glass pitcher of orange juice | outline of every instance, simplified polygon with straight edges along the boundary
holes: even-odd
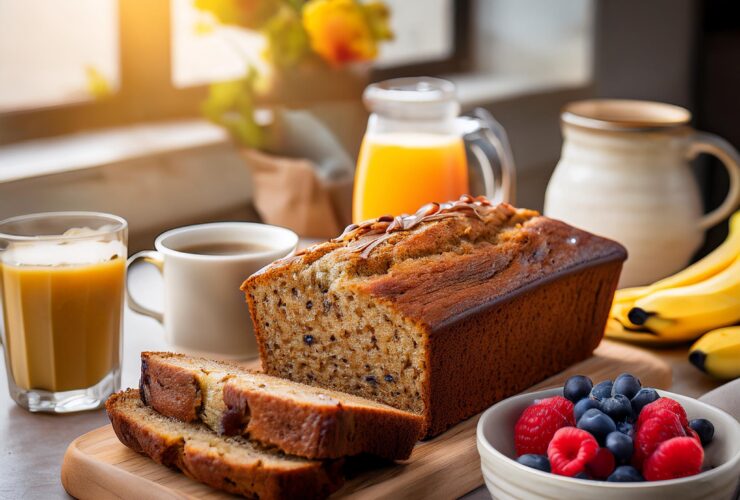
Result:
[[[484,194],[495,202],[506,201],[512,202],[515,174],[512,156],[505,132],[487,111],[478,108],[472,116],[459,116],[460,106],[456,98],[454,85],[448,81],[436,78],[421,77],[394,79],[370,85],[364,92],[363,99],[371,114],[361,148],[356,169],[353,199],[353,219],[355,223],[384,215],[396,215],[415,212],[421,206],[432,201],[441,202],[457,199],[464,193]],[[480,189],[470,189],[476,185],[482,185]],[[468,168],[476,163],[479,169]]]

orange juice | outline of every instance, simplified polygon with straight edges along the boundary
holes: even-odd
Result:
[[[125,248],[120,249],[118,242],[85,242],[66,245],[63,249],[66,256],[48,248],[34,247],[19,250],[0,264],[0,291],[2,296],[6,345],[10,370],[17,386],[23,389],[34,389],[58,392],[92,387],[114,368],[119,366],[120,340],[125,268]],[[13,264],[14,257],[18,257],[25,264]]]
[[[462,138],[451,134],[401,133],[367,134],[363,141],[356,170],[353,200],[353,221],[356,223],[383,215],[398,215],[404,213],[413,213],[424,204],[434,201],[441,202],[456,199],[468,191],[468,175],[464,144]]]

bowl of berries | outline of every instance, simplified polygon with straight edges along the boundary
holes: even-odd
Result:
[[[477,426],[477,443],[485,484],[495,499],[535,498],[608,500],[613,499],[733,499],[738,490],[740,474],[740,423],[725,412],[695,399],[642,386],[637,378],[629,374],[623,374],[614,379],[595,384],[587,377],[579,375],[569,378],[564,387],[525,394],[506,399],[484,412]]]

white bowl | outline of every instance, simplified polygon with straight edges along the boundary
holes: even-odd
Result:
[[[705,465],[712,468],[694,476],[664,481],[625,483],[581,480],[547,473],[516,463],[513,430],[516,422],[524,409],[536,400],[562,394],[562,388],[519,395],[500,402],[483,413],[477,427],[477,446],[481,459],[481,466],[486,486],[495,499],[555,499],[582,500],[703,499],[721,500],[734,498],[740,476],[740,423],[725,412],[694,399],[664,391],[658,391],[661,396],[667,396],[681,403],[690,418],[707,418],[715,425],[715,438],[705,450]]]

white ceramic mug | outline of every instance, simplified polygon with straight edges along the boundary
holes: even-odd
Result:
[[[691,112],[677,106],[655,102],[611,99],[580,101],[566,105],[562,115],[564,141],[561,158],[548,185],[545,201],[545,214],[598,234],[617,240],[627,248],[629,256],[624,265],[619,285],[623,287],[648,284],[674,273],[685,266],[702,243],[705,231],[730,215],[740,203],[740,155],[728,142],[714,135],[694,130],[689,125]],[[729,188],[725,201],[714,211],[704,215],[698,186],[688,161],[702,153],[714,155],[723,163],[729,174]]]
[[[160,270],[164,281],[164,312],[157,312],[135,301],[127,287],[128,306],[135,312],[152,317],[164,325],[166,341],[177,350],[223,358],[242,359],[258,355],[252,322],[240,286],[247,277],[271,262],[294,252],[299,237],[289,229],[257,223],[226,222],[190,226],[166,231],[155,240],[156,251],[141,251],[128,260],[129,267],[140,260],[153,264]],[[196,244],[257,244],[268,249],[258,251],[224,255],[207,255],[182,251]]]

